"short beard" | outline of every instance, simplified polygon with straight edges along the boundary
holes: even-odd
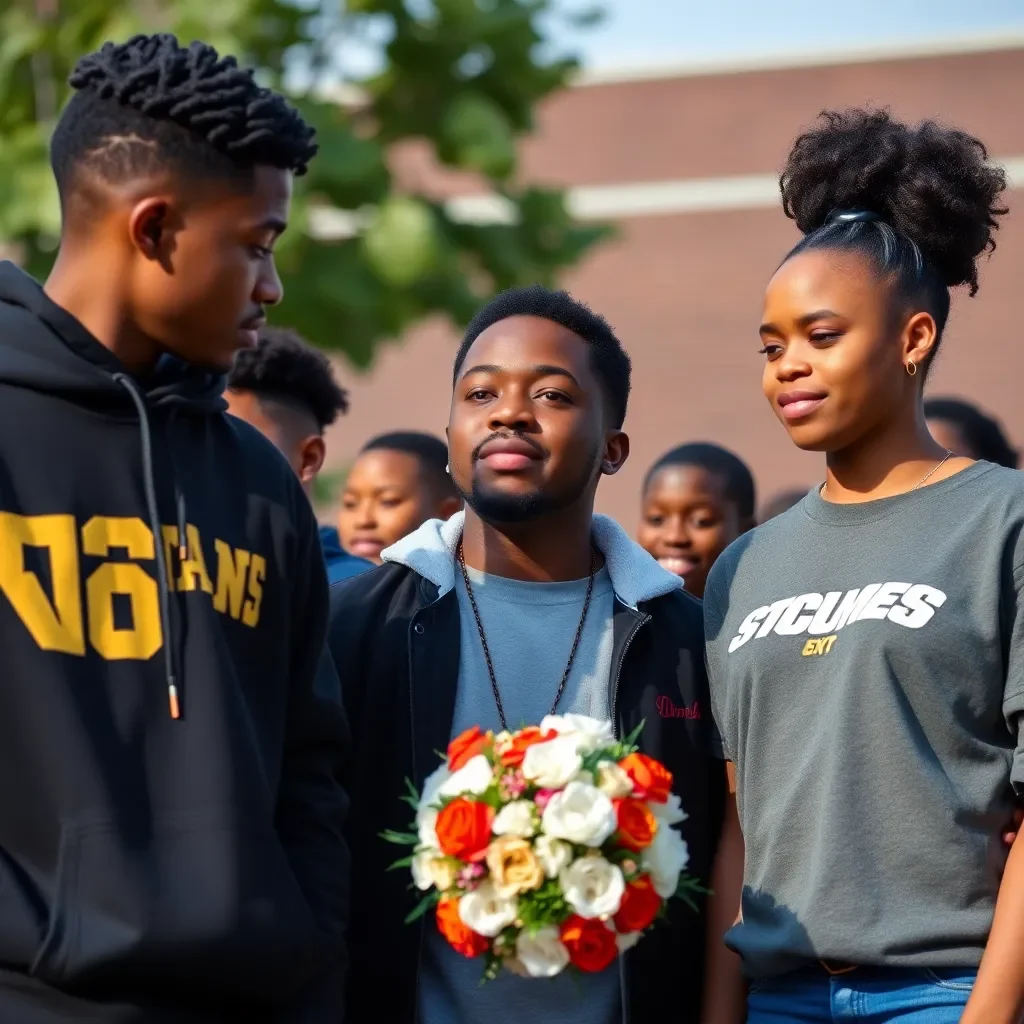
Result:
[[[597,447],[585,465],[584,471],[573,486],[556,495],[540,490],[522,494],[508,494],[496,489],[482,487],[474,475],[469,493],[463,490],[453,478],[456,488],[465,504],[484,522],[497,525],[525,523],[562,510],[575,504],[589,489],[595,468],[600,463],[601,447]]]
[[[526,494],[507,494],[492,490],[483,489],[474,481],[472,491],[468,493],[458,489],[463,500],[483,522],[495,524],[517,524],[530,521],[551,512],[558,511],[576,499],[557,500],[541,491],[536,491]]]

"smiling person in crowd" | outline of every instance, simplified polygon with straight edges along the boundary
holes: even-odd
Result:
[[[953,286],[978,290],[978,258],[993,246],[1006,181],[976,138],[931,122],[908,127],[880,111],[831,112],[795,143],[781,180],[784,208],[804,234],[767,284],[761,328],[764,394],[795,445],[825,455],[825,482],[789,511],[740,539],[715,563],[705,593],[708,660],[716,719],[735,771],[746,856],[741,917],[728,937],[750,976],[749,1024],[832,1024],[837,1020],[883,1024],[1016,1024],[1024,1007],[1024,846],[1004,847],[999,833],[1010,819],[1014,792],[1024,793],[1024,476],[947,451],[929,434],[922,392],[946,325]]]
[[[347,550],[380,565],[382,552],[431,518],[446,520],[461,508],[462,503],[447,471],[448,452],[445,443],[430,434],[411,431],[397,431],[378,436],[364,446],[347,476],[338,521],[340,537]]]
[[[630,387],[630,360],[608,322],[568,295],[536,286],[499,295],[473,318],[455,360],[448,434],[451,477],[467,509],[444,522],[433,519],[383,553],[383,567],[333,588],[329,647],[344,672],[343,690],[357,742],[351,824],[355,878],[353,917],[363,922],[353,949],[347,1024],[379,1021],[382,991],[388,993],[389,1020],[402,1024],[515,1024],[542,1019],[560,1024],[700,1023],[706,933],[724,954],[708,966],[716,998],[736,1003],[742,987],[719,940],[739,898],[712,879],[712,863],[725,797],[725,773],[708,708],[700,604],[612,520],[593,514],[599,481],[618,472],[629,454],[629,439],[622,429]],[[416,902],[402,873],[386,870],[394,855],[378,834],[405,827],[407,810],[398,798],[408,777],[420,787],[451,738],[473,725],[497,731],[570,711],[610,720],[620,737],[646,721],[639,746],[670,768],[687,818],[681,829],[691,852],[688,870],[717,891],[710,908],[671,907],[667,921],[604,971],[575,979],[567,974],[543,981],[504,974],[481,988],[482,962],[463,958],[439,934],[432,914],[406,929],[400,923]]]
[[[647,473],[643,486],[641,520],[636,540],[665,568],[683,578],[685,589],[696,597],[702,598],[708,573],[715,561],[728,545],[754,526],[755,488],[753,477],[745,463],[730,451],[714,444],[692,443],[676,447],[659,458]]]

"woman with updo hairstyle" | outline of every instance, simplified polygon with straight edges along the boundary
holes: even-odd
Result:
[[[764,395],[796,447],[824,454],[825,480],[794,507],[737,540],[717,561],[706,584],[707,651],[714,715],[733,768],[745,851],[740,918],[726,936],[749,978],[748,1023],[1015,1024],[1024,1008],[1024,845],[1007,834],[1024,773],[1024,475],[944,450],[928,433],[922,391],[948,319],[951,288],[978,291],[979,258],[992,250],[1007,180],[975,137],[928,121],[909,127],[882,111],[829,112],[795,142],[781,179],[783,209],[804,235],[768,282],[760,331]]]

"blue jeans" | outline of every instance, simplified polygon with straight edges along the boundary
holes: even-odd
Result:
[[[831,976],[822,969],[814,967],[773,978],[752,981],[748,1002],[748,1024],[902,1024],[957,1024],[971,992],[977,972],[972,969],[933,969],[858,968],[848,973]]]

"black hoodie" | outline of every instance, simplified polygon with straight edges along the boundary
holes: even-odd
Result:
[[[338,779],[347,738],[335,673],[324,651],[326,583],[316,524],[308,502],[287,463],[257,431],[223,413],[222,380],[166,358],[147,382],[128,377],[119,361],[32,280],[9,263],[0,268],[0,1022],[39,1024],[70,1020],[106,1022],[339,1022],[342,929],[347,903],[347,860],[341,836],[345,805]]]

